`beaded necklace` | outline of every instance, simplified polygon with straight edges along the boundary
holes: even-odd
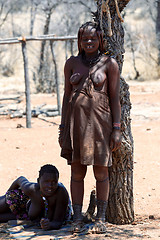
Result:
[[[48,216],[48,201],[47,200],[43,195],[42,198],[44,202],[45,209],[44,216],[46,219]]]
[[[97,62],[99,62],[101,56],[100,52],[95,58],[88,60],[90,59],[86,59],[86,55],[85,54],[83,55],[82,53],[82,60],[83,64],[89,67],[93,67]]]

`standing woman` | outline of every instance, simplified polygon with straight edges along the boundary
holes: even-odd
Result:
[[[71,195],[74,214],[73,219],[73,232],[79,232],[83,224],[82,210],[84,191],[84,180],[87,170],[87,165],[92,165],[94,174],[96,181],[97,209],[97,213],[95,223],[92,231],[96,233],[101,233],[106,231],[105,223],[105,216],[109,193],[109,184],[108,169],[112,164],[112,152],[118,149],[121,143],[120,119],[121,111],[119,97],[119,93],[120,77],[118,64],[114,59],[109,57],[104,54],[103,43],[103,36],[98,24],[92,22],[88,22],[80,27],[78,34],[78,56],[72,56],[66,61],[64,69],[65,79],[65,87],[63,101],[61,123],[59,127],[60,131],[59,138],[59,142],[62,149],[61,156],[66,158],[71,167]]]

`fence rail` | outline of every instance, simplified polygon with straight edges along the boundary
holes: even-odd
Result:
[[[30,93],[30,85],[28,69],[28,60],[26,42],[29,41],[45,41],[49,40],[52,44],[53,41],[73,41],[77,39],[77,37],[75,36],[59,36],[59,37],[53,34],[49,35],[35,36],[37,37],[31,36],[24,36],[12,38],[2,39],[0,39],[0,45],[7,44],[13,44],[20,43],[22,47],[22,51],[24,68],[25,87],[26,103],[26,126],[27,128],[31,128],[31,112]],[[59,83],[57,80],[56,84],[57,98],[57,104],[58,108],[57,108],[59,116],[61,114],[60,95]]]
[[[26,36],[26,37],[24,36],[12,38],[2,39],[0,39],[0,44],[11,44],[24,42],[29,41],[42,41],[47,40],[58,41],[62,41],[75,40],[78,38],[75,36],[59,36],[59,37],[53,34],[49,34],[51,35],[34,36],[36,37],[32,36]]]

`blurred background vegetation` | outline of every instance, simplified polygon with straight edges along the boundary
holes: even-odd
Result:
[[[0,38],[5,39],[24,36],[39,36],[49,34],[54,34],[57,36],[76,36],[79,27],[83,23],[92,19],[92,12],[96,12],[96,4],[94,0],[24,0],[0,0]],[[127,81],[132,80],[143,81],[156,80],[160,79],[160,0],[131,0],[125,9],[122,14],[124,21],[123,25],[125,30],[125,51],[122,75]],[[52,42],[52,52],[51,54],[50,41],[31,41],[27,42],[27,49],[29,65],[29,72],[31,88],[31,92],[43,92],[50,93],[55,91],[55,81],[57,77],[62,86],[64,81],[63,73],[64,61],[72,54],[77,55],[77,41]],[[17,91],[24,87],[23,59],[22,58],[21,44],[12,44],[10,45],[0,45],[0,84],[1,90],[7,88],[9,84]]]

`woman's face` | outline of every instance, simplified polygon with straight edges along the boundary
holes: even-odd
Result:
[[[99,47],[99,39],[97,35],[96,29],[90,26],[88,26],[84,31],[82,36],[81,45],[82,49],[86,52],[85,53],[91,54],[97,52]]]

